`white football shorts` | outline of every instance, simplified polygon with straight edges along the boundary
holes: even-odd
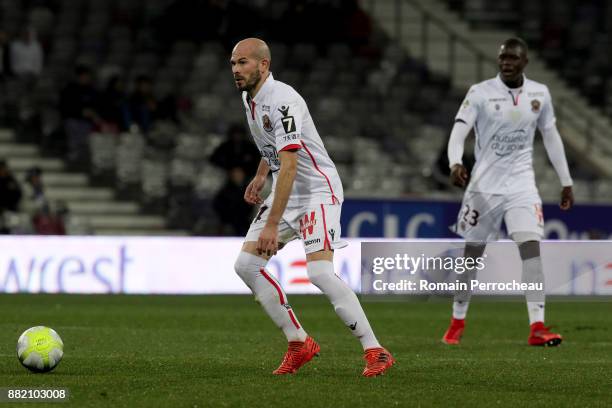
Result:
[[[346,247],[348,242],[340,240],[341,234],[340,216],[341,212],[341,204],[320,204],[309,207],[286,208],[278,227],[279,231],[279,247],[295,239],[301,239],[306,254],[328,249],[334,250]],[[259,236],[266,223],[270,208],[270,203],[263,203],[260,208],[247,233],[245,241],[258,241]]]
[[[508,237],[517,232],[531,232],[543,237],[544,222],[541,198],[536,191],[522,192],[510,194],[490,194],[478,192],[467,191],[464,196],[456,224],[450,228],[468,241],[477,242],[493,241],[498,239],[502,221],[505,221]]]

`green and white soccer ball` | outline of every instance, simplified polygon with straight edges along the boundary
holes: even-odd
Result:
[[[17,345],[17,351],[18,357],[22,365],[33,372],[48,372],[55,368],[59,363],[63,356],[63,343],[59,335],[53,329],[43,326],[36,326],[27,330],[19,337]]]

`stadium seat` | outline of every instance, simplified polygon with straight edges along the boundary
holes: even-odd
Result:
[[[95,175],[113,174],[116,166],[117,146],[115,135],[95,132],[90,135],[90,142],[89,142],[91,162],[91,170],[94,176]]]

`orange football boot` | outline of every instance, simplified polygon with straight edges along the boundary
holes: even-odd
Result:
[[[562,341],[562,335],[555,333],[549,331],[551,327],[545,327],[543,322],[536,322],[531,325],[531,330],[530,335],[528,339],[528,344],[534,346],[558,346]]]
[[[318,356],[320,350],[320,346],[309,335],[304,342],[296,341],[289,342],[287,351],[280,366],[272,372],[276,375],[293,374],[301,367],[310,361],[314,356]]]
[[[442,338],[442,342],[449,345],[455,345],[459,344],[464,330],[465,324],[465,319],[458,319],[452,318],[451,323],[449,327]]]
[[[363,376],[370,377],[376,376],[382,374],[390,367],[395,363],[395,360],[391,354],[385,349],[381,347],[376,348],[372,348],[365,350],[364,358],[366,361],[366,366],[363,371]]]

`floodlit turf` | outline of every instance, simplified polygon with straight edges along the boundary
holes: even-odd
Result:
[[[463,343],[454,347],[443,345],[440,340],[449,319],[449,302],[443,301],[383,302],[364,301],[364,307],[380,340],[395,356],[397,363],[385,376],[367,379],[360,376],[363,367],[362,352],[358,342],[340,322],[323,296],[291,296],[290,300],[305,329],[321,344],[321,355],[292,376],[277,377],[271,374],[282,359],[286,346],[283,336],[267,318],[251,296],[194,296],[186,297],[150,296],[0,295],[0,387],[68,387],[71,393],[70,403],[48,405],[55,406],[174,407],[256,407],[296,407],[477,406],[612,406],[612,303],[610,298],[600,301],[550,301],[547,308],[548,319],[566,338],[559,348],[536,348],[527,346],[526,308],[522,302],[502,302],[476,299],[472,305]],[[65,342],[65,357],[53,373],[32,375],[19,364],[15,352],[16,340],[23,330],[36,325],[47,325],[57,330]]]

